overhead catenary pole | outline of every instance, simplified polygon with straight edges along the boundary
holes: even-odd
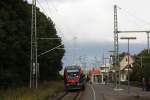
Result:
[[[150,53],[149,46],[149,41],[150,35],[149,37],[150,30],[136,31],[138,30],[134,30],[130,31],[118,31],[118,33],[147,33],[147,49],[148,55]]]
[[[35,86],[37,89],[38,85],[38,77],[37,73],[38,69],[36,68],[38,68],[37,59],[37,44],[38,46],[37,41],[37,30],[36,23],[37,25],[36,12],[36,0],[34,0],[35,4],[34,6],[35,14],[34,12],[35,16],[35,25],[34,23],[35,27],[35,38],[34,36],[35,40]]]
[[[30,68],[30,88],[37,88],[38,86],[38,70],[37,55],[37,33],[36,20],[37,22],[36,15],[36,0],[32,0],[32,12],[31,27],[31,53],[30,57],[31,55]]]
[[[105,86],[107,82],[106,81],[107,80],[106,77],[107,73],[106,75],[106,59],[104,58],[105,69],[105,73],[104,76],[105,80],[104,79],[105,82]]]
[[[37,35],[37,21],[36,8],[37,10],[36,5],[36,1],[38,0],[32,0],[32,12],[31,27],[31,53],[30,57],[31,55],[30,60],[30,88],[38,88],[38,84],[39,70],[38,57],[39,57],[48,53],[54,50],[59,48],[60,47],[64,45],[62,44],[61,44],[53,48],[42,53],[38,55],[37,52],[38,44],[38,40],[58,40],[62,39],[58,37],[59,38],[46,38],[48,37],[38,38]]]
[[[117,14],[117,5],[114,5],[114,62],[115,72],[116,84],[115,88],[118,89],[120,86],[120,72],[119,59],[119,52],[118,54],[119,50],[118,37],[118,27]]]
[[[147,47],[148,55],[150,53],[149,46],[149,39],[150,37],[149,36],[150,30],[145,30],[141,31],[137,30],[126,31],[122,31],[118,30],[118,26],[117,11],[117,7],[118,9],[117,5],[114,5],[114,52],[115,50],[114,55],[114,64],[115,70],[119,72],[119,74],[118,72],[119,80],[117,78],[117,73],[115,76],[116,76],[116,80],[117,79],[116,82],[116,88],[118,88],[120,84],[120,73],[119,60],[119,52],[118,54],[119,50],[118,37],[119,32],[120,33],[147,33]],[[117,86],[117,80],[119,81],[119,84]]]
[[[108,80],[108,69],[109,71],[107,64],[107,59],[109,60],[109,58],[108,58],[104,58],[105,71],[105,76],[104,74],[105,78],[105,86],[107,84]]]
[[[140,57],[141,63],[141,69],[143,65],[142,62],[143,57],[142,56]]]
[[[107,51],[113,54],[110,55],[110,67],[112,65],[113,68],[111,69],[113,73],[113,76],[112,74],[111,78],[115,87],[116,83],[115,85],[114,72],[114,52],[116,51],[112,50],[109,50],[111,51]]]
[[[129,42],[131,40],[136,39],[136,37],[122,37],[119,39],[124,39],[128,40],[128,93],[130,93],[130,76],[129,69],[130,71],[129,60],[130,53]]]
[[[76,59],[77,61],[76,57],[77,59],[76,52],[77,54],[76,49],[76,45],[77,37],[75,37],[73,38],[74,44],[74,50],[72,58],[74,65],[77,65]]]
[[[130,67],[129,69],[129,54],[130,56],[129,52],[130,54],[129,47],[129,37],[128,40],[128,93],[130,93],[130,77],[129,73],[130,75],[129,71]]]
[[[149,38],[150,38],[149,34],[150,32],[147,32],[147,43],[148,55],[150,53],[149,44]]]

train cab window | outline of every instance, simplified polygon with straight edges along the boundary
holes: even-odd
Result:
[[[80,75],[79,74],[79,70],[67,70],[67,72],[68,76],[73,77]]]

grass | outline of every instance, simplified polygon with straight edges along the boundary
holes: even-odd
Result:
[[[49,96],[53,95],[57,92],[62,91],[64,90],[63,83],[63,81],[57,81],[53,82],[45,82],[41,85],[40,85],[38,89],[32,89],[25,87],[13,89],[1,90],[0,91],[0,100],[44,100],[48,99]]]

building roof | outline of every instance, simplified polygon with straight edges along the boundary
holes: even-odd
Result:
[[[93,68],[88,72],[92,75],[100,75],[101,73],[101,72],[100,68]]]

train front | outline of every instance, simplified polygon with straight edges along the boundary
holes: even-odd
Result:
[[[69,66],[65,68],[64,77],[64,81],[66,90],[71,90],[80,89],[84,89],[85,85],[85,76],[82,71],[80,67],[76,66]]]

